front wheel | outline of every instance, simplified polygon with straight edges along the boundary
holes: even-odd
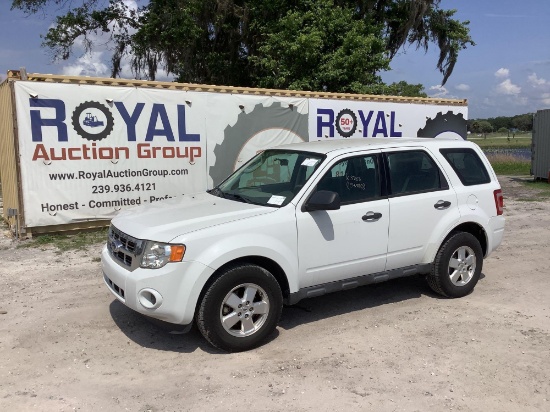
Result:
[[[429,286],[436,292],[444,296],[453,298],[462,297],[470,293],[474,288],[480,278],[483,262],[483,252],[480,244],[477,238],[470,233],[462,232],[456,232],[442,245],[433,264],[431,273],[427,277]]]
[[[277,281],[270,272],[256,265],[246,264],[232,267],[224,271],[208,288],[200,304],[196,319],[198,327],[205,339],[215,347],[232,352],[248,350],[257,346],[275,329],[280,317],[282,309],[282,293]]]

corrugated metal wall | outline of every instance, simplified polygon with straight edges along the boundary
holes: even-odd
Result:
[[[3,218],[8,221],[8,209],[16,209],[21,212],[19,201],[18,172],[18,166],[16,156],[16,146],[14,113],[15,107],[13,103],[13,94],[12,92],[13,82],[6,80],[0,84],[0,179],[2,187],[3,207]],[[10,226],[14,226],[16,218],[12,217],[9,219]]]
[[[540,110],[535,114],[533,125],[532,154],[532,170],[535,179],[548,179],[550,170],[550,110]]]

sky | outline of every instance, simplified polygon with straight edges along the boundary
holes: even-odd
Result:
[[[470,33],[476,45],[461,51],[453,73],[445,85],[441,86],[442,76],[436,67],[438,56],[438,48],[434,43],[427,53],[414,47],[403,48],[391,63],[391,71],[382,73],[383,80],[388,83],[404,80],[410,83],[422,84],[430,97],[468,99],[469,119],[517,115],[550,108],[550,0],[441,0],[441,9],[457,9],[455,16],[460,21],[470,20]],[[80,44],[75,44],[75,56],[68,61],[52,62],[51,53],[41,46],[42,40],[40,36],[45,34],[54,20],[56,9],[52,8],[45,14],[26,16],[21,11],[10,11],[12,0],[0,0],[0,79],[5,78],[7,70],[23,67],[30,73],[78,75],[110,77],[109,52],[105,47],[97,47],[92,54],[85,54]],[[125,0],[129,5],[142,4],[148,0]],[[126,65],[121,77],[131,78],[132,74]]]

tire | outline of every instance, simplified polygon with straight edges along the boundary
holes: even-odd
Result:
[[[427,278],[429,286],[437,293],[446,297],[453,298],[463,297],[470,293],[474,288],[480,278],[483,262],[483,252],[480,244],[477,238],[470,233],[462,232],[454,232],[445,242],[438,251],[430,273]]]
[[[283,300],[281,290],[277,281],[270,272],[258,266],[249,264],[241,264],[227,269],[209,286],[200,303],[196,318],[198,328],[207,341],[217,348],[231,352],[236,352],[248,350],[258,346],[274,331],[280,318]]]

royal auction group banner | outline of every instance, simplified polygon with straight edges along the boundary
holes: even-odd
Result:
[[[309,134],[310,140],[321,140],[335,138],[369,138],[402,137],[447,138],[461,137],[466,140],[467,126],[467,106],[447,106],[411,103],[379,102],[362,100],[354,101],[319,99],[309,99]]]
[[[171,197],[200,192],[218,183],[256,153],[270,146],[307,140],[307,101],[303,99],[270,97],[109,86],[40,83],[19,81],[15,85],[20,163],[25,222],[28,227],[73,223],[80,221],[110,219],[122,208],[157,202]]]
[[[31,227],[110,219],[122,208],[158,202],[168,198],[196,193],[215,186],[257,153],[267,148],[287,143],[350,137],[372,138],[381,137],[446,137],[450,134],[466,137],[467,107],[420,104],[316,99],[145,88],[18,81],[15,86],[18,138],[25,225]]]

